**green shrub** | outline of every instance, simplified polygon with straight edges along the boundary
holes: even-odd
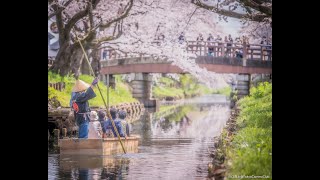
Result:
[[[267,176],[272,177],[272,84],[268,83],[262,83],[255,87],[250,88],[250,95],[238,101],[238,104],[241,110],[239,115],[237,118],[237,124],[239,128],[238,132],[234,136],[231,145],[227,150],[227,164],[230,170],[227,176],[236,175],[242,175]]]

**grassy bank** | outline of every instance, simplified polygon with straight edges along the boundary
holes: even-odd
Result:
[[[230,146],[226,146],[226,163],[228,170],[227,178],[228,177],[244,175],[251,176],[269,176],[271,179],[272,173],[272,84],[268,83],[262,83],[250,89],[250,95],[238,101],[238,105],[240,109],[240,113],[236,120],[236,133],[231,138]]]
[[[71,95],[71,91],[74,85],[75,81],[76,80],[72,77],[61,77],[60,75],[50,72],[48,72],[48,82],[54,83],[57,82],[65,82],[66,86],[64,90],[60,92],[60,91],[55,90],[54,88],[48,87],[48,99],[54,98],[55,97],[60,103],[62,107],[69,107],[69,103]],[[121,81],[121,78],[117,77],[116,78],[116,87],[115,89],[109,88],[109,99],[110,105],[114,105],[119,104],[125,102],[132,102],[137,101],[136,99],[132,98],[128,85]],[[103,101],[101,97],[97,87],[95,87],[94,90],[97,96],[93,99],[89,100],[90,106],[95,106],[104,107]],[[106,102],[107,94],[107,87],[104,83],[100,81],[99,86],[104,97]],[[84,75],[82,75],[78,78],[90,84],[93,80],[93,76]]]
[[[216,90],[213,91],[213,94],[222,94],[229,97],[231,92],[231,87],[230,86]]]
[[[191,97],[198,96],[206,94],[218,93],[227,94],[225,95],[230,94],[230,89],[229,87],[219,90],[217,90],[211,89],[204,85],[199,83],[194,77],[189,74],[184,74],[186,75],[179,75],[181,80],[177,81],[168,77],[164,77],[160,78],[159,83],[153,87],[153,94],[155,98],[160,99],[164,99],[168,97],[176,99],[186,98]]]

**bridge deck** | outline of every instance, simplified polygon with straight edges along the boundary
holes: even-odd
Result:
[[[152,57],[144,57],[140,58],[131,58],[114,60],[102,61],[101,64],[101,74],[115,74],[138,73],[188,73],[179,68],[179,67],[171,64],[173,63],[168,61],[162,60],[163,61],[153,59]],[[272,74],[272,61],[266,61],[246,60],[246,66],[243,66],[244,63],[242,59],[232,58],[227,58],[208,56],[198,56],[196,60],[200,67],[205,68],[209,71],[212,71],[218,73],[235,73],[258,74]]]

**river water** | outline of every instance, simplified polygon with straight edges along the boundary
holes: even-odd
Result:
[[[170,179],[206,179],[208,174],[207,167],[208,163],[213,160],[208,156],[213,149],[213,138],[219,135],[227,120],[230,114],[229,102],[225,96],[221,95],[209,95],[187,100],[179,105],[161,105],[157,113],[150,109],[146,109],[145,113],[136,121],[131,124],[132,134],[139,134],[141,138],[139,142],[139,146],[138,153],[132,154],[108,156],[75,157],[69,156],[61,157],[57,154],[48,152],[48,179],[83,179],[87,180],[102,179]]]

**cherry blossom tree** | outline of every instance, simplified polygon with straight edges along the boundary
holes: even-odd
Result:
[[[226,85],[225,80],[228,80],[228,76],[223,75],[210,72],[205,69],[199,67],[195,62],[196,55],[186,51],[186,43],[179,43],[178,38],[182,31],[186,36],[186,40],[195,40],[199,33],[203,33],[205,40],[209,33],[223,35],[223,28],[218,26],[215,22],[218,20],[214,12],[209,12],[194,5],[187,0],[182,0],[178,1],[172,0],[145,0],[134,3],[132,9],[129,13],[128,18],[123,20],[123,32],[122,36],[115,40],[104,43],[104,46],[119,50],[121,52],[125,52],[131,54],[142,54],[145,56],[153,56],[155,59],[160,58],[160,59],[170,61],[185,71],[193,75],[201,81],[212,87],[221,87]]]
[[[62,75],[66,75],[71,72],[75,74],[76,78],[79,74],[79,69],[83,61],[84,56],[80,46],[79,41],[82,43],[86,51],[90,52],[90,58],[91,56],[94,64],[100,59],[97,49],[100,43],[118,38],[122,34],[121,25],[122,19],[126,18],[133,4],[133,0],[120,0],[122,1],[114,0],[48,0],[48,19],[55,17],[59,34],[59,40],[60,48],[56,57],[55,62],[51,68],[51,70]],[[102,39],[96,39],[97,32],[102,29],[113,29],[115,33],[105,35]],[[77,36],[80,37],[78,42]]]
[[[59,34],[59,38],[60,48],[53,66],[52,70],[61,74],[65,75],[71,72],[77,76],[79,73],[79,69],[83,61],[83,54],[76,37],[78,36],[92,60],[92,65],[98,74],[99,70],[100,50],[105,47],[109,47],[118,51],[130,54],[142,54],[145,56],[153,56],[155,59],[160,58],[171,62],[187,72],[192,74],[201,81],[212,87],[221,87],[226,85],[226,82],[230,80],[230,76],[213,73],[199,67],[195,62],[196,55],[186,51],[186,43],[177,42],[179,35],[184,32],[187,40],[195,40],[199,33],[203,34],[206,41],[206,37],[210,32],[214,35],[224,35],[223,28],[216,23],[219,20],[221,12],[210,9],[208,12],[208,7],[212,7],[214,1],[209,2],[184,0],[124,0],[120,1],[112,0],[49,0],[48,11],[48,19],[54,16],[56,17]],[[264,9],[260,11],[265,14],[259,14],[256,7],[249,7],[244,15],[238,18],[256,20],[260,19],[265,22],[270,19],[272,14]],[[244,1],[242,4],[237,1],[228,1],[226,0],[218,4],[217,8],[224,6],[240,6],[246,7]],[[269,2],[260,3],[259,7],[271,7]]]

